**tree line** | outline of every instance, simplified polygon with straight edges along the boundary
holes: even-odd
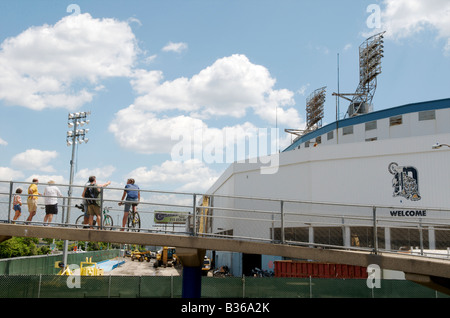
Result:
[[[0,243],[0,259],[5,258],[10,258],[26,256],[43,255],[51,254],[52,252],[51,244],[55,244],[54,251],[63,251],[64,240],[45,239],[17,237],[13,237]],[[68,251],[73,251],[76,246],[79,251],[80,248],[86,251],[90,251],[105,250],[109,248],[120,248],[120,245],[116,244],[111,244],[100,242],[86,242],[78,241],[68,245]]]

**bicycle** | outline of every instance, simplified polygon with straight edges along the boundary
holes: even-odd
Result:
[[[109,214],[109,210],[113,207],[105,207],[103,210],[103,228],[109,230],[113,229],[113,219]],[[85,223],[84,224],[85,214],[82,214],[77,218],[75,223],[77,228],[85,228],[89,227],[89,224]],[[76,205],[74,206],[78,208],[81,210],[86,213],[84,205],[78,206],[80,205]],[[96,220],[94,220],[93,225],[95,225],[96,224]]]
[[[128,231],[134,231],[139,232],[140,230],[141,225],[141,221],[139,213],[136,210],[135,212],[131,211],[130,211],[128,215],[127,223],[127,227]]]
[[[134,231],[139,232],[140,230],[141,225],[141,221],[139,213],[137,211],[137,203],[132,203],[130,207],[130,212],[129,210],[128,215],[126,223],[126,230],[129,231]],[[119,202],[119,207],[127,203],[125,202]],[[135,211],[133,211],[133,208],[135,208]]]

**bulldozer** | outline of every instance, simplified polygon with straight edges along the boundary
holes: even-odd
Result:
[[[151,253],[148,251],[142,251],[136,250],[131,253],[131,259],[132,261],[137,260],[140,262],[141,262],[145,261],[150,262],[151,258]]]
[[[176,251],[175,247],[164,247],[156,254],[156,259],[154,263],[154,267],[156,268],[160,266],[166,267],[169,266],[169,267],[174,266],[179,262],[175,253]]]
[[[131,253],[131,259],[132,261],[137,260],[140,262],[142,262],[144,260],[143,253],[138,250],[136,250]]]

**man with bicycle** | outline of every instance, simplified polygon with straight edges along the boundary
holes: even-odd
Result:
[[[89,218],[89,225],[92,229],[93,225],[93,218],[95,214],[97,217],[97,223],[100,227],[101,221],[101,213],[100,209],[101,203],[98,197],[101,192],[101,188],[105,187],[111,184],[111,180],[104,184],[96,184],[96,176],[89,176],[89,184],[85,187],[83,192],[82,197],[86,199],[87,205],[88,203],[87,211]]]
[[[129,180],[128,178],[121,200],[118,204],[120,207],[123,203],[125,205],[124,209],[124,213],[122,225],[122,231],[123,231],[126,225],[128,219],[128,215],[130,211],[131,206],[132,208],[133,213],[136,213],[137,206],[140,200],[140,194],[139,187],[135,184],[135,180],[131,178]],[[123,202],[125,198],[126,195],[126,198],[125,203]]]

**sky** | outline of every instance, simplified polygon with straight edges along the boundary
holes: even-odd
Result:
[[[101,183],[111,181],[113,187],[122,187],[132,177],[142,189],[204,193],[234,160],[244,159],[237,153],[225,159],[226,146],[241,142],[247,134],[257,132],[262,141],[270,132],[277,131],[276,143],[268,146],[268,151],[282,151],[293,138],[283,130],[305,128],[306,99],[316,89],[327,86],[323,125],[336,119],[336,101],[333,92],[350,93],[355,92],[359,80],[358,47],[369,36],[385,31],[384,57],[372,108],[377,110],[413,103],[450,97],[450,1],[446,0],[314,0],[167,0],[88,1],[78,0],[1,0],[0,9],[0,181],[30,181],[36,176],[42,182],[53,180],[61,184],[69,184],[72,149],[66,143],[68,113],[90,110],[88,142],[75,146],[74,184],[84,185],[91,174]],[[341,118],[349,105],[342,99],[338,110]]]

